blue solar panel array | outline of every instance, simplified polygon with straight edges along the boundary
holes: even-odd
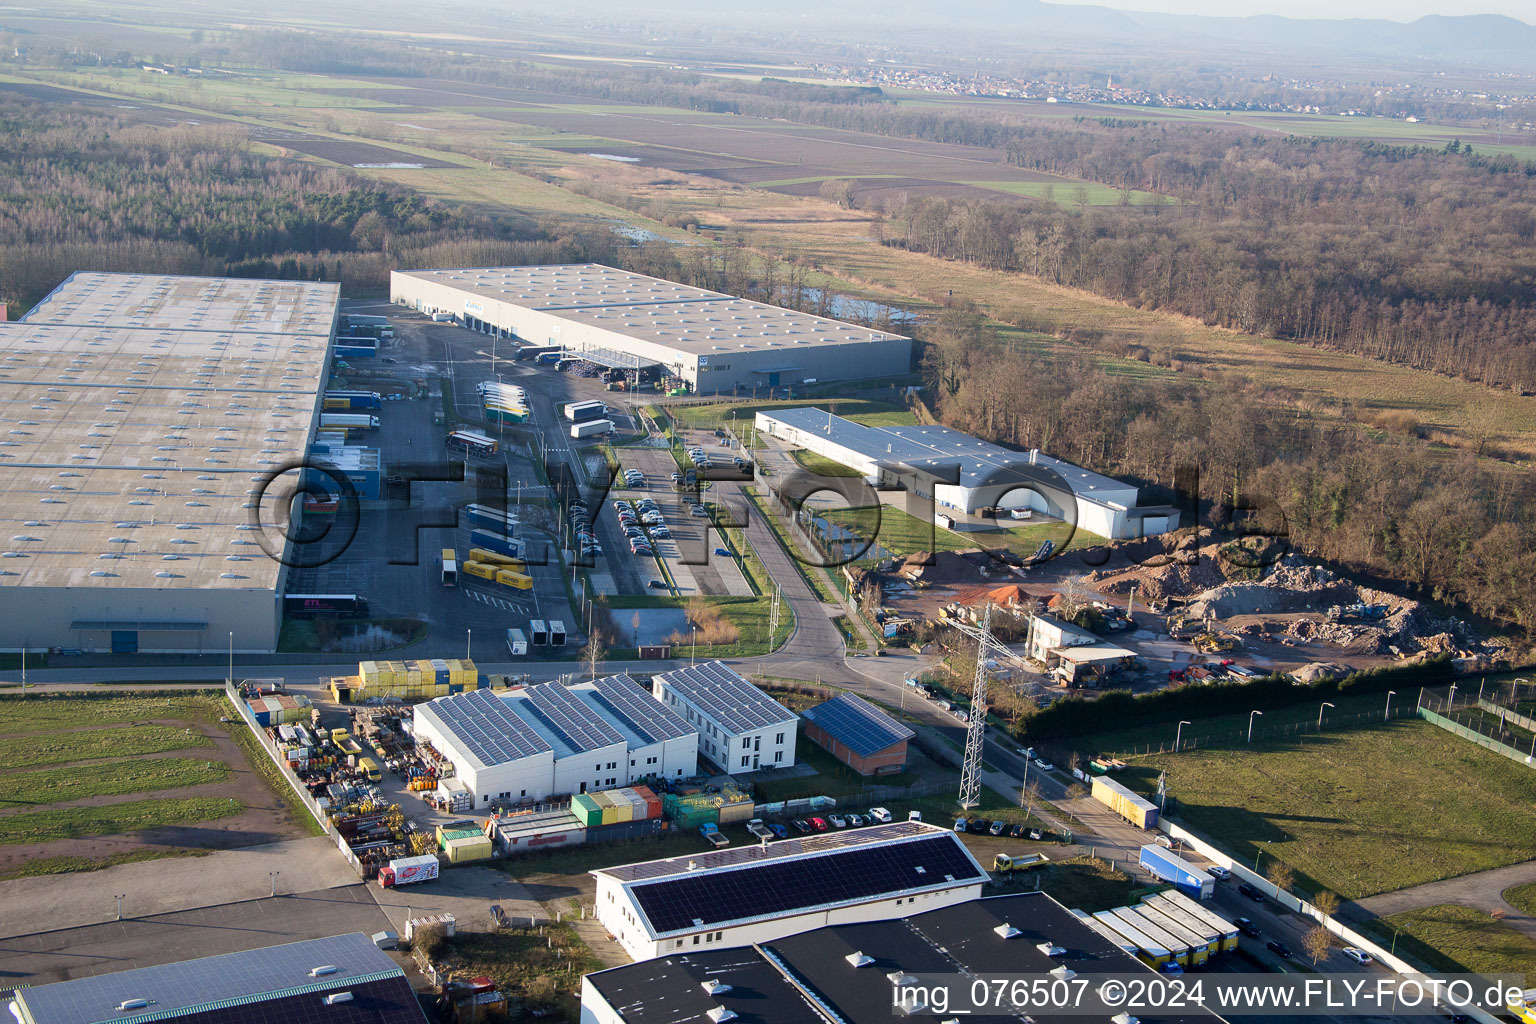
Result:
[[[529,687],[525,692],[532,711],[561,736],[578,753],[624,742],[624,737],[616,729],[596,715],[593,710],[576,697],[563,685],[557,682],[546,682]]]
[[[503,764],[552,750],[552,746],[510,708],[506,701],[487,690],[475,690],[437,699],[422,706],[422,710],[437,717],[448,731],[461,742],[485,766]]]
[[[806,721],[814,724],[859,756],[869,756],[904,740],[910,740],[915,734],[912,730],[857,695],[845,693],[802,712],[802,716]]]
[[[647,742],[659,742],[689,735],[696,731],[678,714],[652,696],[650,692],[628,675],[622,673],[596,680],[594,684],[595,695],[603,705],[624,721]]]
[[[341,935],[21,989],[16,994],[36,1024],[84,1024],[131,1019],[141,1014],[174,1015],[172,1011],[216,1002],[252,1000],[299,987],[347,988],[359,979],[402,975],[401,969],[363,933]],[[148,1007],[135,1011],[116,1010],[123,1002],[137,999],[153,1000]],[[308,972],[319,966],[335,966],[335,973],[313,978]]]
[[[794,722],[795,716],[736,672],[717,660],[705,664],[674,670],[657,677],[734,735],[777,724]]]

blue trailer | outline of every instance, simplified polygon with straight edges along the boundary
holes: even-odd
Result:
[[[1153,844],[1141,846],[1139,862],[1141,867],[1157,877],[1172,884],[1176,889],[1195,899],[1211,899],[1214,894],[1214,878],[1169,850]]]
[[[381,395],[377,392],[329,390],[324,393],[324,409],[380,409],[382,405]]]
[[[520,540],[507,537],[502,533],[479,529],[472,529],[470,535],[470,542],[472,547],[483,548],[513,558],[522,558],[522,545]]]

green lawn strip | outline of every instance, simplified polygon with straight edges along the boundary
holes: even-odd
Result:
[[[177,857],[203,856],[212,851],[189,849],[152,848],[114,854],[104,858],[91,858],[79,856],[59,856],[29,860],[14,870],[0,876],[0,880],[58,874],[95,871],[122,864]]]
[[[801,467],[818,476],[840,478],[856,478],[862,475],[855,470],[834,461],[818,453],[805,449],[794,449],[790,455]]]
[[[68,763],[93,759],[158,753],[212,745],[212,741],[200,733],[186,729],[163,725],[148,725],[85,730],[80,732],[25,735],[0,738],[0,764],[32,767]]]
[[[669,407],[668,411],[677,426],[690,429],[711,429],[729,426],[734,427],[738,435],[754,424],[756,412],[811,406],[869,426],[916,425],[916,417],[902,406],[892,403],[863,399],[824,399],[807,398],[795,400],[752,400]]]
[[[1374,932],[1383,945],[1395,945],[1396,951],[1418,960],[1434,970],[1494,974],[1525,974],[1536,961],[1536,940],[1480,910],[1458,905],[1438,905],[1407,911],[1371,921],[1365,927]]]
[[[654,837],[609,844],[602,843],[546,852],[521,853],[492,862],[493,866],[516,878],[543,873],[581,875],[595,868],[661,859],[698,852],[710,847],[697,832],[670,831]]]
[[[755,786],[757,800],[761,802],[776,802],[814,796],[828,796],[856,811],[869,806],[869,800],[862,795],[865,790],[890,786],[907,787],[919,781],[918,774],[910,770],[886,776],[864,778],[802,734],[797,737],[796,761],[816,769],[817,775],[776,778],[771,775],[761,776]]]
[[[175,825],[184,825],[221,818],[240,813],[245,807],[232,798],[196,797],[176,799],[154,798],[102,806],[66,808],[28,812],[0,817],[0,845],[47,842],[56,840],[118,834]]]
[[[1511,887],[1503,891],[1502,895],[1505,901],[1527,915],[1536,916],[1536,883]]]
[[[226,781],[232,773],[223,762],[185,758],[147,758],[94,764],[85,770],[76,767],[58,768],[0,774],[0,809],[27,807],[61,803],[93,797],[157,791]]]
[[[1163,748],[1171,751],[1176,737],[1186,751],[1192,747],[1245,748],[1247,743],[1248,710],[1229,714],[1206,716],[1183,716],[1194,720],[1180,730],[1176,722],[1125,726],[1061,742],[1065,747],[1046,741],[1046,748],[1060,753],[1062,759],[1069,747],[1088,757],[1100,754],[1119,756],[1145,753]],[[1328,699],[1335,707],[1323,709],[1321,700],[1308,698],[1288,707],[1268,708],[1253,719],[1255,742],[1268,740],[1290,727],[1316,726],[1321,711],[1326,733],[1331,722],[1337,725],[1352,719],[1365,725],[1372,717],[1381,722],[1386,708],[1386,694],[1377,693],[1353,696],[1337,695]],[[1393,698],[1393,712],[1402,711],[1402,693]],[[1304,743],[1310,736],[1291,737],[1294,742]]]
[[[1528,811],[1536,799],[1536,779],[1526,767],[1418,720],[1398,720],[1389,724],[1286,741],[1255,742],[1233,750],[1212,749],[1134,758],[1116,778],[1142,794],[1154,793],[1159,772],[1168,771],[1168,793],[1177,801],[1176,819],[1213,839],[1244,863],[1282,861],[1295,870],[1297,887],[1310,893],[1326,887],[1349,900],[1536,858],[1536,821]]]
[[[273,762],[265,747],[259,742],[242,719],[230,725],[228,735],[241,750],[247,762],[289,810],[296,825],[312,836],[325,835],[325,830],[315,819],[308,807],[298,796],[287,779]],[[226,701],[225,705],[231,717],[237,717]]]
[[[845,527],[861,538],[872,538],[893,555],[902,557],[921,551],[954,551],[976,549],[1003,549],[1022,556],[1032,556],[1044,540],[1050,539],[1058,552],[1094,546],[1105,542],[1104,538],[1061,522],[1048,522],[1014,527],[962,532],[954,532],[936,524],[930,524],[894,506],[884,505],[837,509],[817,512],[830,522]],[[872,544],[859,560],[873,560],[878,552]]]
[[[0,696],[0,735],[45,732],[75,726],[141,722],[156,720],[202,720],[215,719],[225,713],[221,696],[205,693],[173,691],[162,695],[138,694],[119,696],[95,693],[85,694],[36,694],[24,698],[12,695]],[[157,681],[149,685],[164,685]]]

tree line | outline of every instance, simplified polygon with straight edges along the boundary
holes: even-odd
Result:
[[[516,214],[495,215],[441,203],[404,188],[372,181],[350,171],[252,154],[242,130],[216,127],[153,128],[77,107],[51,106],[19,98],[0,100],[0,132],[8,142],[0,151],[0,296],[28,308],[76,269],[340,281],[353,294],[386,291],[390,270],[414,266],[520,264],[612,259],[617,242],[607,229],[558,229]]]

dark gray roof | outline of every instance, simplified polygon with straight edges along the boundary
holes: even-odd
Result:
[[[986,881],[988,876],[953,832],[945,830],[909,838],[757,863],[694,871],[654,880],[632,882],[627,885],[653,936],[763,919],[772,919],[820,908],[849,905],[908,893],[961,887]]]
[[[859,756],[869,756],[915,736],[912,730],[885,712],[855,694],[845,693],[802,712],[802,717],[817,726]]]
[[[405,976],[395,962],[362,933],[353,933],[78,979],[18,990],[16,996],[30,1024],[133,1024],[214,1009],[210,1004],[240,1005],[277,996],[297,996],[315,992],[314,1003],[324,1006],[318,994]],[[150,1000],[148,1007],[120,1012],[118,1005],[134,999]],[[336,968],[335,972],[311,977],[312,969],[328,966]],[[418,1009],[415,1016],[400,1017],[401,1022],[421,1020]]]
[[[958,976],[1039,975],[1063,965],[1081,974],[1110,973],[1125,975],[1148,973],[1148,969],[1042,892],[973,900],[901,919],[819,928],[756,946],[668,956],[594,973],[586,979],[627,1024],[713,1024],[706,1013],[716,1005],[737,1013],[739,1021],[832,1024],[887,1024],[893,1017],[889,972]],[[1218,1015],[1198,1009],[1157,1015],[1159,1022],[1220,1021]],[[1086,1018],[1043,1011],[1030,1014],[1038,1024],[1071,1024]],[[701,984],[712,977],[733,988],[708,996]],[[1067,952],[1052,959],[1036,947],[1047,940]],[[969,1014],[965,1020],[1016,1022],[1022,1018]],[[856,952],[872,958],[874,963],[857,969],[847,958]],[[1005,938],[994,929],[1006,924],[1019,930],[1014,938]]]
[[[696,731],[672,709],[653,697],[649,691],[626,673],[596,679],[591,685],[599,702],[628,725],[643,739],[651,743],[687,736]]]
[[[794,723],[797,717],[721,661],[716,660],[705,664],[678,669],[658,675],[657,679],[676,689],[680,695],[698,707],[733,734],[737,734],[781,723]]]

